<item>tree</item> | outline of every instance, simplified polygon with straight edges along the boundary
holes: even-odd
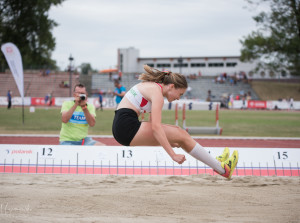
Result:
[[[26,0],[28,1],[20,0],[0,0],[0,43],[10,42],[14,43],[19,49],[21,53],[23,61],[23,66],[25,69],[54,68],[56,67],[56,62],[51,59],[51,54],[55,47],[55,39],[50,31],[58,24],[49,18],[48,12],[51,6],[60,4],[65,0]],[[0,65],[2,70],[8,66],[2,53],[0,59]]]
[[[88,71],[92,71],[93,70],[90,64],[91,63],[83,63],[80,65],[81,71],[81,73],[85,75],[86,75],[90,72]]]
[[[251,4],[257,4],[268,3],[270,7],[270,11],[266,12],[267,11],[262,12],[253,18],[256,22],[259,28],[240,41],[242,45],[241,56],[242,61],[260,60],[256,69],[267,69],[271,72],[283,72],[288,71],[293,75],[300,75],[300,0],[247,0]]]

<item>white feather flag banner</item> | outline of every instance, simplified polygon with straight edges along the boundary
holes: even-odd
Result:
[[[23,68],[21,55],[19,49],[12,43],[6,43],[1,46],[1,49],[3,53],[4,54],[15,81],[23,101],[24,95],[24,81]]]

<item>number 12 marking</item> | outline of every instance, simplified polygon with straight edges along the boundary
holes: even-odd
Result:
[[[43,148],[42,156],[52,156],[52,150],[53,152],[52,148],[47,148],[49,149]]]

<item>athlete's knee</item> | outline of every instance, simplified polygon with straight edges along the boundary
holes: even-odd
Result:
[[[183,128],[178,127],[177,132],[176,136],[177,135],[178,144],[179,143],[181,144],[182,142],[186,142],[185,141],[189,135],[186,131],[187,130],[181,129]]]
[[[185,137],[189,136],[188,132],[184,129],[182,128],[180,128],[180,133]]]

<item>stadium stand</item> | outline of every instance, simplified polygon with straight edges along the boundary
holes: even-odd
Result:
[[[199,77],[196,79],[188,79],[188,85],[192,88],[190,96],[186,94],[183,96],[191,98],[206,101],[208,89],[212,92],[212,101],[221,101],[224,95],[228,95],[233,94],[234,96],[239,95],[243,92],[246,93],[251,92],[252,99],[259,100],[259,98],[249,84],[242,81],[237,82],[235,85],[231,85],[228,80],[221,84],[217,83],[216,84],[213,77]],[[69,97],[69,88],[63,87],[60,86],[62,82],[69,81],[69,73],[65,72],[55,73],[51,73],[47,76],[40,75],[40,72],[24,72],[24,88],[25,96],[32,97],[43,97],[47,94],[53,92],[53,97]],[[84,82],[86,81],[91,83],[91,89],[87,89],[96,95],[101,90],[104,94],[110,90],[114,90],[114,85],[112,80],[110,80],[108,74],[94,74],[90,77],[80,78],[78,74],[73,74],[72,83],[72,89],[79,81]],[[9,71],[5,73],[0,73],[0,82],[1,86],[0,91],[0,96],[6,96],[8,90],[13,90],[13,96],[20,96],[20,95],[15,82],[13,76]],[[139,82],[136,75],[132,74],[124,74],[121,81],[122,85],[126,87],[127,90]],[[90,83],[83,83],[88,87]]]
[[[41,76],[40,72],[36,72],[32,71],[33,72],[24,72],[24,90],[25,96],[32,97],[43,97],[47,94],[53,92],[53,97],[69,97],[69,87],[60,87],[60,84],[65,81],[69,81],[69,73],[65,72],[55,73],[51,73],[47,76]],[[12,74],[9,72],[5,73],[0,73],[0,85],[1,83],[0,94],[2,96],[6,96],[8,90],[13,90],[13,96],[20,96],[18,89]],[[79,74],[73,74],[72,81],[72,89],[79,81]]]
[[[238,81],[235,85],[231,85],[229,81],[225,81],[223,84],[215,83],[215,78],[209,77],[200,77],[194,80],[188,79],[188,85],[192,88],[191,92],[191,96],[188,96],[187,93],[182,97],[188,97],[205,101],[207,97],[208,90],[212,91],[212,101],[221,101],[224,95],[228,95],[233,94],[234,96],[239,95],[243,92],[246,93],[250,92],[253,100],[259,100],[259,98],[252,88],[250,84],[242,81]],[[113,81],[109,80],[109,76],[104,74],[93,74],[92,79],[92,91],[96,93],[100,88],[103,92],[107,92],[109,89],[114,90]],[[135,75],[131,74],[125,75],[124,74],[121,82],[124,87],[125,86],[128,91],[131,87],[139,82]]]

